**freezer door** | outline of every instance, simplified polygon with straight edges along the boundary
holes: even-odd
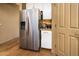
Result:
[[[26,49],[28,45],[27,46],[28,34],[28,20],[27,22],[26,18],[25,14],[26,16],[26,11],[24,9],[22,12],[21,10],[21,14],[20,23],[20,47]]]

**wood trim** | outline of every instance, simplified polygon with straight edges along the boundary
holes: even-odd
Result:
[[[9,44],[15,42],[16,40],[17,42],[19,38],[14,38],[1,44],[0,45],[0,46],[3,45]]]
[[[14,38],[10,40],[1,44],[0,45],[0,51],[3,51],[8,49],[18,44],[19,42],[19,38]],[[4,46],[4,47],[3,48],[3,46]]]

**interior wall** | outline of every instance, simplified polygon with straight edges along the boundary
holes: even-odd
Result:
[[[26,9],[37,8],[41,10],[42,12],[43,10],[43,19],[52,19],[51,16],[52,11],[51,13],[52,9],[51,11],[51,3],[27,3],[26,5]]]
[[[12,5],[8,4],[0,4],[0,44],[10,40],[14,38],[19,37],[19,7],[17,5],[13,5],[11,4]]]

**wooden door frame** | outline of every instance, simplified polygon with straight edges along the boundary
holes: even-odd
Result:
[[[52,48],[51,52],[53,55],[57,55],[56,46],[57,42],[56,44],[57,36],[56,38],[57,32],[57,25],[56,22],[57,24],[57,19],[55,18],[58,18],[53,16],[54,14],[53,13],[55,5],[56,7],[59,7],[55,4],[59,4],[57,3],[52,3],[51,5],[52,13],[51,11],[52,19]],[[58,8],[57,10],[56,8],[57,11],[55,13],[58,13]],[[55,14],[55,15],[56,15],[57,14]],[[58,17],[58,14],[57,15]]]

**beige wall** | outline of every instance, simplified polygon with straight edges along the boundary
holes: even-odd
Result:
[[[19,10],[18,5],[14,5],[10,4],[12,5],[8,4],[0,4],[0,44],[10,40],[14,38],[19,37]]]

